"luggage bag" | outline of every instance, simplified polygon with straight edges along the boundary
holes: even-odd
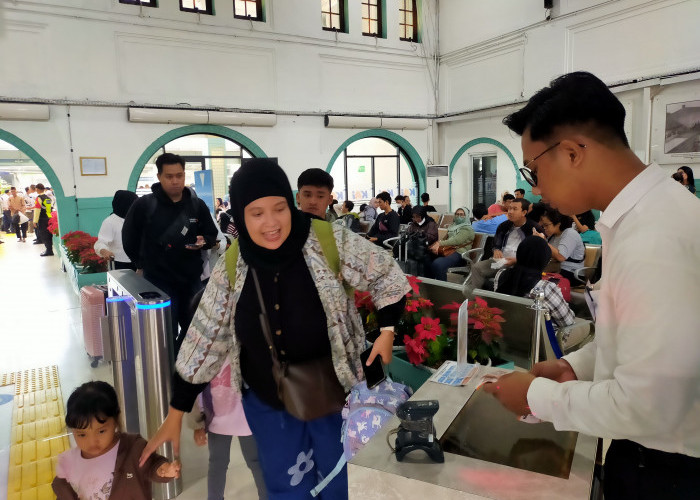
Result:
[[[108,291],[106,285],[94,285],[81,287],[81,311],[84,341],[85,348],[88,355],[92,359],[91,366],[96,367],[99,361],[104,355],[102,338],[101,319],[106,316],[106,299]]]

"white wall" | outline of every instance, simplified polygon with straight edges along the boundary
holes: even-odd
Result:
[[[642,79],[644,83],[613,88],[627,109],[626,130],[633,150],[645,161],[657,161],[671,171],[683,164],[693,167],[700,173],[700,166],[697,155],[663,155],[663,138],[666,103],[700,99],[700,74],[662,79],[656,77],[695,71],[700,67],[700,33],[696,24],[700,16],[700,2],[693,0],[634,0],[598,1],[566,0],[556,1],[551,20],[544,20],[543,3],[539,0],[515,0],[496,2],[480,2],[476,0],[452,1],[440,2],[440,113],[451,114],[451,119],[440,119],[440,162],[449,163],[461,146],[476,138],[485,137],[504,143],[520,164],[522,157],[519,141],[499,122],[557,75],[576,70],[590,71],[610,85]],[[516,176],[509,158],[498,155],[498,192],[515,189]],[[471,191],[471,179],[465,179],[467,191]],[[491,109],[478,114],[467,111]]]
[[[116,188],[124,188],[137,159],[156,138],[180,125],[135,124],[127,122],[127,103],[173,106],[184,104],[246,110],[271,110],[279,113],[277,125],[271,128],[235,127],[288,169],[291,178],[308,166],[325,168],[333,153],[345,139],[358,131],[324,130],[322,113],[427,115],[435,112],[435,101],[421,45],[398,40],[398,0],[388,0],[386,40],[361,36],[360,3],[350,0],[349,33],[324,32],[321,28],[320,2],[308,1],[267,0],[266,23],[233,19],[232,0],[216,0],[214,17],[180,12],[177,0],[161,0],[159,9],[119,4],[117,0],[17,0],[1,4],[0,22],[0,98],[52,100],[51,118],[47,123],[0,121],[0,128],[21,138],[46,159],[59,177],[65,194],[81,197],[111,196]],[[107,156],[108,178],[79,176],[79,156]],[[426,161],[431,130],[403,134]],[[70,127],[64,100],[88,104],[71,107]],[[429,8],[433,0],[423,0]],[[100,107],[100,102],[114,107]]]

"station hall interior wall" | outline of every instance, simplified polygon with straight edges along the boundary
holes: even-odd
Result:
[[[657,161],[670,170],[684,164],[697,167],[697,157],[680,157],[662,154],[666,103],[700,99],[700,84],[695,76],[655,79],[700,68],[700,32],[694,27],[700,15],[700,2],[693,0],[556,1],[549,22],[540,0],[485,2],[477,0],[439,1],[421,0],[421,44],[399,41],[397,0],[387,0],[386,39],[361,36],[359,1],[348,0],[349,33],[336,33],[320,30],[320,2],[267,0],[265,23],[233,19],[231,0],[216,0],[214,17],[180,12],[175,1],[161,0],[158,9],[119,4],[117,0],[17,0],[0,4],[0,100],[47,99],[52,115],[48,122],[0,121],[0,134],[21,139],[49,166],[60,183],[61,232],[79,228],[95,234],[102,219],[111,211],[111,197],[116,189],[125,189],[145,149],[183,124],[148,124],[127,122],[127,104],[204,107],[277,112],[275,127],[227,127],[256,144],[267,156],[278,157],[293,184],[299,173],[309,167],[326,168],[342,144],[362,130],[324,128],[323,114],[383,115],[437,118],[427,130],[391,130],[413,148],[423,163],[454,164],[451,189],[431,190],[430,179],[423,178],[435,204],[471,205],[471,179],[464,170],[471,155],[495,152],[498,158],[498,193],[524,184],[511,159],[521,162],[520,139],[510,134],[500,121],[551,79],[567,71],[583,69],[594,72],[608,84],[641,80],[645,82],[614,88],[628,110],[628,130],[632,147],[644,161]],[[80,176],[80,156],[106,156],[108,176]],[[466,143],[476,144],[455,158]],[[439,50],[439,66],[432,56]]]

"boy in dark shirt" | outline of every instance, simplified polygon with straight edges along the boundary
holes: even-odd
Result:
[[[398,214],[391,208],[391,196],[386,192],[381,192],[376,197],[379,204],[378,208],[381,210],[374,224],[367,235],[370,241],[381,246],[386,239],[398,236],[400,223]]]

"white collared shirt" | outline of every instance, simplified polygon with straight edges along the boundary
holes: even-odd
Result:
[[[98,235],[98,239],[94,246],[95,252],[99,255],[100,250],[105,249],[111,251],[114,255],[114,260],[123,263],[129,263],[131,262],[123,248],[122,239],[122,231],[124,219],[113,213],[108,216],[103,222]]]
[[[629,439],[649,448],[700,457],[700,223],[700,201],[655,165],[650,165],[625,186],[611,202],[596,225],[603,239],[603,271],[597,303],[596,340],[582,349],[565,357],[577,375],[578,381],[559,383],[543,378],[534,379],[528,392],[528,403],[533,414],[541,419],[553,422],[556,429],[577,431],[594,436],[617,439]]]

